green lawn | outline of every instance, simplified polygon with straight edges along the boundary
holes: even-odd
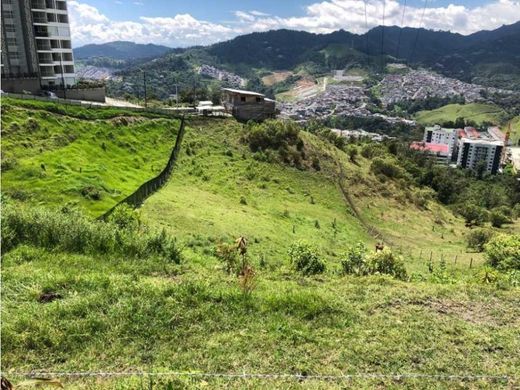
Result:
[[[427,125],[431,125],[444,122],[445,121],[455,121],[458,117],[462,117],[467,120],[471,120],[479,124],[483,122],[489,122],[499,124],[503,121],[505,113],[501,108],[493,105],[478,103],[472,103],[463,105],[459,104],[450,104],[434,110],[428,111],[421,111],[416,114],[415,118],[420,124]]]
[[[2,108],[2,188],[5,193],[17,199],[49,206],[62,206],[70,202],[76,204],[94,216],[100,215],[132,192],[140,185],[160,172],[167,160],[174,144],[180,121],[161,118],[149,119],[138,116],[120,116],[117,111],[110,111],[108,116],[106,109],[100,109],[100,116],[107,119],[82,119],[84,108],[53,105],[62,113],[49,112],[48,107],[36,105],[30,110],[31,102],[3,101]],[[93,109],[87,113],[93,115],[97,110]]]

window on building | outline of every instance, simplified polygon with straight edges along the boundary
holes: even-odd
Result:
[[[12,18],[10,19],[14,18],[14,14],[12,10],[4,10],[2,13],[2,17],[5,18]]]
[[[16,46],[17,44],[17,42],[16,38],[6,38],[6,45],[9,46]]]
[[[245,102],[246,101],[246,97],[245,96],[241,96],[240,99],[241,102]]]
[[[11,32],[16,32],[16,29],[14,24],[4,24],[4,26],[6,33]]]
[[[259,97],[256,97],[256,102],[260,102],[263,100]]]

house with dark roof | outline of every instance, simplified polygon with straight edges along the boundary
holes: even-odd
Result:
[[[222,104],[224,107],[226,112],[234,116],[238,120],[244,122],[251,120],[259,122],[269,118],[274,118],[276,114],[276,106],[275,101],[266,97],[263,94],[251,91],[241,90],[229,88],[222,88]]]

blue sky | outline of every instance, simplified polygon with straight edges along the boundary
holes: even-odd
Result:
[[[383,9],[385,10],[385,25],[401,25],[403,9],[405,13],[403,26],[420,27],[469,34],[484,29],[490,30],[520,20],[520,0],[407,0],[405,9],[403,0],[366,0],[367,21],[364,14],[365,0],[240,0],[191,0],[69,0],[73,45],[78,46],[89,43],[99,43],[117,40],[128,40],[141,43],[155,43],[176,47],[213,43],[251,32],[285,28],[320,33],[328,33],[342,28],[355,33],[361,33],[382,23]]]
[[[233,20],[234,12],[238,10],[255,10],[272,15],[283,17],[298,16],[305,16],[305,7],[317,1],[287,0],[242,0],[238,2],[234,0],[226,0],[204,1],[197,0],[191,1],[169,0],[87,0],[86,3],[95,7],[113,20],[138,20],[140,16],[157,17],[162,16],[171,16],[181,13],[188,13],[198,19],[202,19],[214,22],[224,23]],[[438,0],[429,0],[430,6],[441,7],[451,4],[463,5],[469,7],[473,7],[493,2],[489,0],[464,0],[460,1]],[[424,4],[423,0],[408,0],[407,5],[411,6],[422,7]],[[404,0],[400,0],[399,4],[404,4]]]

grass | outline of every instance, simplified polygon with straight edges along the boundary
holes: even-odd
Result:
[[[471,270],[462,254],[456,265],[448,258],[447,279],[430,274],[425,266],[428,251],[442,247],[445,254],[465,252],[463,223],[448,210],[431,201],[423,210],[408,200],[409,189],[391,181],[383,183],[369,172],[370,162],[359,155],[354,163],[343,153],[311,134],[302,133],[307,158],[318,157],[321,169],[296,169],[251,153],[240,140],[244,127],[230,119],[189,119],[180,159],[169,183],[146,201],[138,213],[153,232],[164,228],[182,251],[179,265],[158,255],[129,256],[124,250],[107,252],[74,250],[64,251],[65,244],[45,249],[31,238],[2,255],[2,371],[16,386],[24,379],[18,373],[32,371],[115,371],[226,373],[275,373],[304,375],[378,374],[471,375],[510,375],[508,380],[482,379],[447,381],[436,378],[355,378],[348,380],[323,380],[286,378],[252,379],[177,376],[151,377],[70,378],[61,380],[69,389],[220,388],[402,388],[417,389],[474,388],[493,389],[517,386],[520,373],[520,296],[517,288],[507,284],[482,282],[486,274],[479,258]],[[57,163],[66,164],[85,152],[85,161],[97,167],[96,157],[125,177],[133,172],[132,181],[139,185],[149,173],[132,166],[132,158],[146,152],[165,163],[178,122],[164,119],[132,118],[127,126],[116,126],[109,118],[87,122],[71,115],[57,115],[38,110],[31,112],[14,104],[4,109],[3,121],[18,122],[21,130],[4,133],[2,152],[19,163],[3,174],[4,191],[22,187],[31,196],[23,202],[27,208],[37,203],[57,207],[66,201],[77,201],[94,216],[117,200],[85,201],[77,191],[66,192],[68,176],[79,177],[73,170],[55,180],[22,176],[26,160],[39,167],[38,156],[45,156],[46,174],[55,176]],[[403,253],[411,280],[404,282],[381,276],[357,277],[340,275],[341,254],[349,245],[362,240],[370,249],[377,240],[369,235],[365,225],[375,226],[396,251]],[[242,234],[248,239],[248,258],[256,273],[256,287],[250,296],[241,292],[238,277],[228,274],[213,253],[217,242],[231,242]],[[328,268],[324,274],[305,278],[292,269],[286,252],[291,242],[302,239],[315,243]],[[122,141],[134,144],[135,152],[125,146],[108,160],[98,146],[102,139],[109,151]],[[346,200],[338,186],[338,166],[345,172],[344,186],[355,207]],[[41,293],[57,292],[61,298],[49,303],[38,303]],[[78,138],[66,145],[56,145],[54,139],[71,133]],[[132,186],[105,174],[122,193]],[[37,118],[38,130],[28,125],[29,117]],[[104,138],[112,132],[116,140]],[[69,149],[76,142],[82,148]],[[47,234],[34,234],[44,240]]]
[[[455,121],[458,117],[462,117],[468,120],[474,121],[478,124],[485,122],[490,122],[495,124],[499,124],[504,120],[505,113],[502,109],[494,105],[478,103],[472,103],[468,104],[450,104],[431,111],[420,111],[414,116],[418,123],[425,125],[431,125],[448,121]]]
[[[520,116],[516,116],[510,121],[511,129],[511,141],[512,141],[514,145],[519,145],[518,144],[520,140]]]
[[[520,360],[517,352],[520,347],[520,301],[516,290],[501,291],[491,286],[465,285],[439,285],[428,283],[405,283],[381,277],[354,278],[325,275],[318,278],[299,278],[291,274],[274,278],[269,270],[258,268],[257,287],[250,299],[244,299],[234,278],[221,271],[217,261],[205,255],[179,266],[152,259],[146,261],[104,256],[101,261],[87,256],[53,253],[31,247],[20,247],[4,256],[2,326],[3,372],[9,379],[20,380],[10,372],[37,369],[56,371],[123,371],[127,370],[160,371],[338,374],[345,373],[390,373],[519,375]],[[349,385],[358,388],[372,388],[375,384],[405,388],[444,388],[451,385],[435,380],[365,381],[353,380]],[[103,380],[91,381],[67,380],[67,388],[141,388],[148,386],[134,379]],[[247,384],[239,381],[206,378],[192,380],[182,378],[170,381],[177,388],[193,388],[207,383],[216,388],[242,388]],[[328,382],[285,380],[274,383],[287,388],[329,388]],[[57,291],[64,298],[47,304],[38,303],[37,298],[41,291]],[[507,383],[482,380],[476,384],[480,388],[506,388]],[[247,382],[250,388],[269,388],[273,383],[268,380]],[[466,384],[454,382],[450,388],[464,388]]]
[[[175,176],[166,187],[148,199],[141,209],[141,215],[146,223],[167,228],[170,232],[197,250],[211,252],[217,241],[233,241],[242,234],[249,239],[251,256],[258,258],[263,256],[270,262],[278,263],[285,257],[290,244],[299,239],[311,241],[330,254],[331,258],[337,258],[343,248],[358,241],[372,242],[370,237],[348,209],[334,180],[321,173],[310,170],[303,171],[278,164],[256,161],[247,147],[239,142],[242,126],[233,121],[223,121],[213,124],[193,124],[187,128],[186,140],[190,155],[184,153],[176,169]],[[336,219],[337,233],[331,228]]]
[[[84,108],[55,105],[56,111],[66,110],[66,114],[50,113],[45,103],[39,110],[40,103],[9,101],[2,101],[2,183],[3,191],[15,198],[46,206],[61,206],[72,202],[97,217],[135,190],[138,186],[160,172],[167,160],[174,143],[179,124],[178,120],[159,118],[149,119],[138,116],[120,116],[118,111],[111,109],[109,118],[105,109],[100,110],[104,119],[81,119]],[[97,110],[87,111],[91,116]]]

